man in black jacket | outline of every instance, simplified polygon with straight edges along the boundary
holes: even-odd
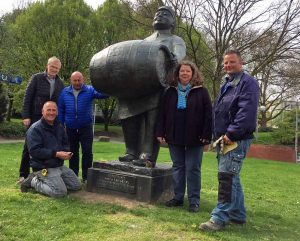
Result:
[[[64,87],[62,80],[58,76],[61,66],[60,60],[56,57],[50,57],[48,61],[45,72],[38,73],[33,75],[28,83],[23,102],[23,114],[22,112],[23,123],[26,128],[29,128],[32,124],[40,119],[42,115],[42,108],[45,102],[50,100],[57,103],[59,95],[61,91]],[[19,184],[29,175],[30,170],[29,159],[30,161],[28,150],[25,142],[22,154],[21,162],[19,172]]]
[[[69,151],[69,145],[67,136],[64,128],[56,119],[58,112],[56,103],[52,101],[47,101],[44,105],[42,111],[42,118],[31,126],[26,133],[26,141],[29,153],[31,158],[30,165],[34,171],[21,183],[21,192],[27,192],[29,188],[33,188],[38,192],[53,197],[62,197],[66,195],[68,190],[76,191],[80,189],[81,187],[80,181],[72,170],[64,166],[64,160],[68,160],[72,157],[73,153]]]

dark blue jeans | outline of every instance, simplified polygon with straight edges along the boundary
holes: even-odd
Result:
[[[189,204],[195,204],[199,205],[200,203],[201,176],[201,167],[203,152],[203,146],[195,146],[191,147],[189,146],[185,146],[173,145],[169,144],[169,148],[170,154],[173,164],[173,180],[174,194],[174,198],[179,201],[183,201],[185,193],[186,185],[187,182],[187,189]]]
[[[244,195],[242,187],[240,180],[240,173],[242,166],[244,160],[251,143],[252,139],[248,139],[246,140],[242,140],[237,142],[238,146],[233,150],[225,154],[226,155],[221,154],[219,148],[217,149],[218,155],[218,176],[219,182],[218,201],[217,205],[213,210],[211,214],[211,220],[221,225],[224,225],[228,223],[232,220],[240,222],[246,222],[246,210],[244,204]]]
[[[92,167],[93,153],[92,154],[93,134],[92,125],[90,125],[82,128],[76,129],[74,129],[66,128],[70,144],[70,151],[73,152],[73,155],[69,162],[69,166],[74,172],[78,177],[79,169],[79,145],[81,145],[82,153],[82,176],[83,180],[87,180],[87,174],[88,168]]]

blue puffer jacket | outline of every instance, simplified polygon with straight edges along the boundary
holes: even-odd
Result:
[[[77,111],[75,104],[75,97],[73,93],[73,89],[72,86],[65,87],[61,93],[58,103],[58,118],[61,123],[67,127],[71,129],[78,129],[86,126],[92,124],[93,119],[92,116],[92,103],[94,98],[100,99],[107,98],[108,96],[100,93],[95,90],[92,86],[88,85],[83,85],[78,95],[77,100]]]
[[[245,72],[243,72],[235,76],[235,77],[226,90],[222,95],[220,92],[214,104],[213,111],[213,138],[216,139],[222,135],[226,134],[230,140],[235,141],[253,138],[253,133],[256,128],[256,124],[257,112],[259,97],[259,88],[257,80]]]

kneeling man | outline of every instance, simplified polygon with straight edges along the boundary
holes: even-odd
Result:
[[[56,119],[58,112],[56,102],[49,101],[44,104],[42,111],[42,118],[31,126],[26,133],[26,139],[30,156],[30,164],[34,172],[21,184],[21,192],[27,192],[29,188],[33,188],[38,192],[53,197],[61,197],[66,196],[68,190],[75,191],[79,190],[81,186],[79,179],[72,170],[64,166],[64,160],[68,160],[72,157],[72,153],[69,150],[69,145],[66,133],[63,127]]]

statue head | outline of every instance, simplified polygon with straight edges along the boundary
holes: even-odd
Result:
[[[158,8],[154,17],[153,24],[152,24],[155,30],[164,30],[173,29],[175,26],[176,21],[176,17],[175,13],[171,7],[167,6],[162,6]]]

